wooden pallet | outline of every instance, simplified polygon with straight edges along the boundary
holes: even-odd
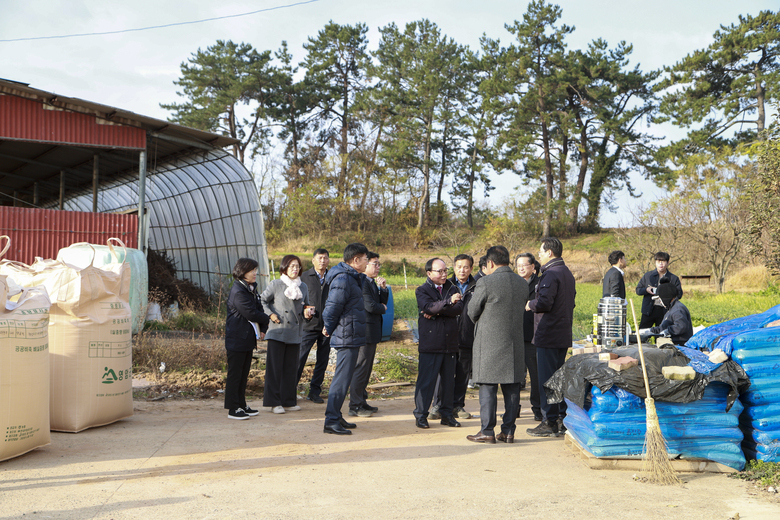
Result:
[[[578,457],[591,469],[604,470],[610,469],[614,470],[641,471],[642,463],[641,457],[631,458],[600,458],[595,456],[584,447],[580,445],[574,437],[567,433],[564,440],[564,445]],[[704,459],[672,459],[671,463],[674,470],[679,473],[733,473],[738,471],[733,468],[718,463]]]

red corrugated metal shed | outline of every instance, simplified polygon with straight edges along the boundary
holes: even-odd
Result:
[[[142,128],[112,123],[92,115],[63,110],[44,105],[43,102],[14,96],[0,95],[0,135],[3,139],[55,143],[62,145],[80,145],[142,150],[146,148],[146,131]]]
[[[118,238],[124,242],[127,247],[137,248],[138,234],[138,214],[92,213],[0,206],[0,235],[8,235],[11,240],[11,246],[4,258],[10,260],[31,264],[36,256],[47,258],[56,258],[58,251],[74,243],[85,242],[104,245],[109,238]]]

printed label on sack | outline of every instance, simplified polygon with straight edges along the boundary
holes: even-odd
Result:
[[[130,341],[116,342],[100,341],[89,342],[89,349],[88,356],[91,358],[123,358],[131,355],[132,342]]]
[[[15,426],[11,426],[7,427],[4,442],[13,442],[22,441],[33,437],[41,428],[30,427],[23,425],[19,425]]]
[[[33,310],[23,312],[33,314],[39,314],[35,311],[43,311],[46,315],[40,319],[36,320],[0,319],[0,339],[8,338],[27,339],[37,339],[45,337],[48,333],[49,318],[47,309],[31,309]]]

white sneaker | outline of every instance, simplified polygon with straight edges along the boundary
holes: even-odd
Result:
[[[283,414],[285,413],[285,409],[281,406],[276,406],[272,408],[272,412],[275,414]]]
[[[283,410],[287,411],[297,411],[301,410],[301,407],[298,405],[296,405],[292,407],[288,407]]]

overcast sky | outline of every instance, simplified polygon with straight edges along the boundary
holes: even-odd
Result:
[[[371,0],[319,0],[312,2],[289,0],[131,0],[0,0],[0,47],[0,77],[29,84],[35,88],[114,106],[164,120],[168,114],[158,104],[179,101],[173,82],[180,76],[180,64],[199,48],[205,48],[219,39],[247,42],[260,50],[276,50],[285,39],[298,62],[305,56],[301,45],[331,20],[340,24],[366,23],[369,28],[369,47],[375,48],[378,41],[378,28],[394,22],[401,27],[408,22],[428,17],[448,36],[477,50],[481,34],[509,42],[504,25],[522,17],[527,5],[524,1],[496,0],[395,0],[382,2]],[[646,71],[674,63],[687,54],[708,45],[719,26],[738,22],[738,15],[778,9],[777,0],[658,0],[654,2],[630,0],[561,0],[562,22],[577,28],[568,40],[570,48],[584,48],[593,38],[605,38],[613,48],[622,39],[634,45],[632,60]],[[246,16],[171,27],[118,34],[42,40],[8,41],[16,39],[126,30],[239,14],[288,5],[282,8]],[[498,203],[501,195],[519,184],[515,176],[503,174],[490,201]],[[649,200],[658,197],[662,191],[636,177],[635,181]],[[602,225],[615,225],[619,215],[605,213]],[[662,133],[672,135],[673,129],[662,129]]]

